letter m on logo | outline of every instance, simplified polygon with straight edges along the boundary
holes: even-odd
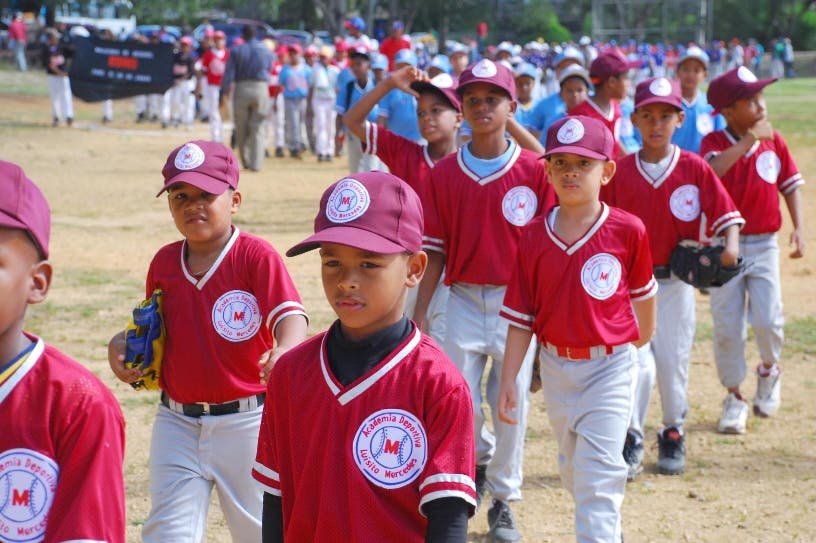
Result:
[[[12,504],[14,506],[20,506],[29,507],[29,490],[27,489],[21,492],[17,489],[13,489]]]
[[[386,442],[384,448],[384,453],[396,455],[399,453],[399,441],[394,441],[386,439]]]
[[[242,322],[243,322],[244,318],[244,313],[242,310],[241,312],[236,311],[233,315],[233,321]]]

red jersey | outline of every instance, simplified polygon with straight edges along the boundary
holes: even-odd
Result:
[[[427,523],[422,507],[432,500],[453,497],[465,500],[475,509],[475,462],[472,407],[468,385],[439,347],[415,328],[408,338],[374,368],[344,388],[332,375],[325,343],[330,331],[316,335],[284,354],[275,366],[270,379],[270,397],[265,404],[253,476],[267,493],[281,496],[285,541],[292,542],[354,541],[359,543],[387,541],[424,542]]]
[[[164,315],[167,333],[160,380],[161,387],[173,400],[183,403],[222,403],[262,393],[266,388],[259,380],[258,360],[263,353],[273,347],[273,330],[284,317],[306,314],[298,293],[281,257],[267,241],[234,228],[231,238],[210,270],[200,278],[193,276],[186,264],[186,242],[178,241],[163,247],[151,262],[146,281],[147,296],[157,287],[163,290]]]
[[[673,145],[670,161],[666,169],[655,178],[645,169],[638,153],[629,154],[617,161],[617,169],[612,181],[602,189],[602,199],[610,205],[620,208],[637,216],[645,225],[649,235],[652,259],[655,266],[668,266],[672,250],[682,240],[702,241],[720,234],[724,229],[734,224],[741,225],[746,223],[714,171],[702,157]]]
[[[219,50],[215,48],[209,48],[204,54],[201,59],[201,65],[207,77],[207,84],[215,86],[220,86],[222,81],[226,65],[229,55],[229,49]]]
[[[611,160],[617,160],[620,155],[621,148],[620,137],[620,128],[622,113],[620,106],[617,100],[610,100],[611,112],[607,115],[589,98],[571,109],[568,113],[570,115],[582,115],[587,116],[601,120],[608,128],[613,135],[617,145],[614,146],[614,155]]]
[[[747,153],[735,162],[721,179],[746,221],[742,234],[762,234],[775,233],[781,228],[782,218],[779,206],[779,192],[786,195],[805,183],[783,138],[778,132],[774,132],[773,140],[757,140]],[[707,160],[734,145],[737,141],[726,129],[707,134],[702,140],[700,153]]]
[[[111,543],[125,543],[124,485],[122,472],[125,440],[124,420],[117,400],[99,379],[78,363],[36,337],[28,336],[34,343],[22,363],[0,386],[0,412],[4,413],[0,436],[0,539],[6,543],[82,541],[105,541]]]
[[[555,198],[538,155],[516,145],[509,161],[492,174],[482,177],[468,168],[463,159],[463,149],[440,160],[431,172],[430,197],[433,207],[425,218],[425,233],[423,237],[423,249],[446,253],[445,284],[464,283],[502,286],[509,281],[515,261],[517,245],[522,229],[531,219],[553,205]]]
[[[539,340],[566,347],[615,346],[638,340],[639,332],[631,301],[645,300],[657,293],[657,283],[653,276],[648,238],[643,224],[636,216],[602,203],[602,214],[583,237],[569,245],[562,241],[552,229],[558,207],[533,222],[523,231],[512,279],[508,285],[500,315],[513,325],[533,332]]]
[[[279,82],[279,76],[284,64],[280,61],[275,61],[272,65],[270,70],[269,87],[268,85],[269,92],[269,96],[273,98],[277,97],[281,93],[283,89]]]
[[[410,39],[403,35],[398,39],[396,39],[391,36],[384,38],[379,47],[379,52],[387,57],[389,62],[389,71],[394,71],[394,59],[397,52],[403,49],[411,49],[412,45]]]

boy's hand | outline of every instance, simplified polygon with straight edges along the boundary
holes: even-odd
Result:
[[[738,262],[739,256],[738,251],[735,251],[727,246],[726,246],[721,254],[720,259],[721,264],[726,267],[731,267],[735,266]]]
[[[420,69],[407,65],[395,71],[388,77],[393,87],[401,90],[418,98],[419,94],[410,87],[410,84],[415,81],[424,80],[428,79],[426,75]]]
[[[270,350],[263,353],[257,364],[262,368],[259,373],[260,377],[260,382],[267,385],[269,377],[274,366],[278,360],[288,349],[279,345]]]
[[[517,424],[516,414],[517,404],[517,394],[515,381],[506,382],[503,378],[500,387],[497,406],[498,408],[500,421],[509,424]]]
[[[138,369],[126,369],[124,365],[126,345],[124,334],[120,332],[111,339],[108,346],[108,354],[109,364],[113,372],[119,380],[125,383],[130,384],[136,381],[142,377],[142,372]]]
[[[774,136],[774,131],[770,121],[766,119],[763,119],[754,124],[751,130],[757,140],[772,140]]]
[[[799,229],[795,229],[790,235],[789,246],[795,249],[789,254],[790,258],[801,258],[804,256],[805,248],[805,241],[804,234]]]

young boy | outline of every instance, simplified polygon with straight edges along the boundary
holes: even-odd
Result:
[[[287,257],[319,248],[324,292],[338,319],[328,330],[311,338],[281,358],[270,375],[270,401],[265,405],[253,476],[264,489],[264,543],[287,541],[344,541],[463,542],[467,540],[467,519],[475,509],[474,460],[470,394],[465,381],[436,344],[402,313],[407,290],[418,285],[427,265],[427,254],[421,250],[423,225],[420,198],[403,180],[385,172],[364,172],[341,180],[324,191],[315,221],[315,234],[288,250]]]
[[[292,44],[289,48],[289,63],[282,67],[279,77],[279,82],[283,89],[282,91],[284,104],[285,131],[286,145],[292,158],[301,158],[301,154],[305,148],[303,137],[308,96],[312,78],[312,69],[305,64],[301,55],[302,50],[299,44]]]
[[[507,327],[499,325],[498,313],[513,266],[521,227],[555,201],[537,154],[524,149],[504,135],[516,108],[513,73],[502,64],[485,59],[469,67],[460,77],[457,92],[462,99],[464,114],[473,131],[473,139],[456,153],[439,161],[431,172],[430,199],[432,206],[427,217],[423,247],[430,250],[428,270],[420,286],[415,312],[417,322],[426,327],[428,303],[443,270],[450,293],[447,306],[444,349],[465,377],[470,387],[474,412],[474,433],[476,437],[476,462],[477,492],[480,499],[490,490],[494,499],[488,514],[491,535],[495,541],[516,541],[521,538],[508,503],[521,499],[522,466],[527,404],[524,392],[529,388],[533,350],[531,342],[524,369],[517,380],[521,402],[521,425],[509,425],[498,421],[495,393],[499,377]],[[495,434],[488,430],[482,406],[481,383],[488,356],[493,360],[487,386]]]
[[[42,193],[17,165],[0,160],[0,297],[3,301],[0,311],[0,414],[3,420],[0,435],[0,487],[4,490],[0,504],[0,539],[7,541],[104,541],[111,543],[125,543],[125,497],[122,471],[125,439],[124,420],[116,399],[97,377],[77,362],[23,329],[27,304],[41,303],[46,297],[52,279],[52,267],[49,261],[50,209]]]
[[[523,421],[523,401],[516,385],[531,339],[535,336],[541,343],[541,375],[548,416],[558,443],[561,481],[575,500],[576,541],[621,541],[621,508],[628,470],[620,453],[631,413],[635,374],[635,347],[648,342],[655,328],[655,294],[658,286],[653,276],[646,229],[638,218],[599,201],[600,188],[615,174],[615,164],[611,159],[617,142],[602,122],[594,118],[570,116],[553,124],[547,135],[545,169],[560,203],[523,229],[513,273],[500,313],[510,323],[498,397],[499,417],[507,425]]]
[[[640,64],[628,60],[614,48],[599,55],[591,64],[589,72],[594,88],[594,94],[580,104],[568,111],[569,115],[583,115],[596,118],[602,121],[613,134],[617,143],[614,149],[614,156],[610,158],[615,161],[621,154],[625,154],[620,141],[620,124],[622,116],[620,102],[628,96],[630,82],[629,69]]]
[[[561,90],[548,96],[537,103],[528,115],[529,128],[533,134],[540,139],[542,145],[546,142],[546,138],[549,127],[556,121],[566,116],[568,111],[573,109],[588,98],[591,85],[589,74],[584,67],[579,64],[569,64],[558,73],[558,81]]]
[[[152,506],[142,531],[143,541],[201,541],[206,523],[206,514],[213,486],[217,487],[223,512],[234,541],[258,541],[261,537],[262,494],[251,482],[250,474],[266,392],[266,377],[280,354],[305,338],[307,322],[301,300],[279,254],[265,240],[241,231],[232,224],[232,215],[238,211],[242,200],[238,187],[239,174],[236,157],[222,144],[198,140],[177,147],[170,154],[163,169],[164,184],[157,196],[167,191],[170,212],[183,240],[164,246],[152,260],[144,288],[148,296],[157,288],[163,291],[163,315],[167,333],[160,375],[161,401],[154,425],[150,454],[150,490]],[[117,377],[128,384],[139,378],[139,370],[125,370],[123,332],[113,336],[109,346],[109,363]]]
[[[706,80],[708,73],[709,57],[703,50],[696,46],[688,47],[680,58],[676,70],[676,75],[679,82],[682,94],[682,104],[685,118],[682,124],[675,130],[672,140],[679,147],[699,154],[701,142],[704,136],[715,130],[722,130],[725,126],[725,121],[721,115],[714,113],[713,108],[706,99],[705,94],[699,91],[699,86]]]
[[[779,192],[784,196],[793,227],[789,240],[792,258],[802,258],[805,248],[804,219],[800,186],[804,181],[782,136],[774,130],[767,117],[762,90],[776,79],[759,79],[747,68],[741,66],[713,80],[708,89],[708,101],[726,119],[726,129],[708,134],[701,143],[701,153],[720,177],[747,222],[740,235],[739,250],[746,263],[744,271],[722,287],[711,289],[711,309],[714,326],[714,352],[720,381],[728,391],[718,429],[727,433],[744,433],[748,409],[739,389],[746,375],[746,306],[750,312],[750,321],[758,345],[761,362],[756,366],[757,388],[753,404],[754,414],[761,417],[774,416],[781,402],[781,387],[779,362],[783,339],[783,319],[780,287],[777,234],[783,220],[779,208]]]
[[[722,236],[726,242],[721,264],[731,266],[737,264],[739,227],[745,222],[715,173],[698,154],[681,149],[672,142],[673,133],[684,121],[682,98],[678,83],[664,78],[652,78],[637,85],[631,122],[642,134],[642,150],[619,159],[614,179],[602,191],[603,200],[640,218],[648,232],[655,277],[659,285],[657,296],[657,331],[649,346],[640,349],[635,404],[623,451],[631,481],[642,471],[644,424],[656,373],[661,398],[663,427],[658,434],[658,473],[672,475],[683,473],[685,464],[684,423],[688,409],[687,393],[689,364],[695,329],[695,288],[670,273],[669,264],[672,251],[683,240],[699,241]]]
[[[366,94],[373,90],[375,86],[373,75],[370,70],[371,62],[371,54],[368,49],[361,46],[351,50],[350,55],[350,65],[348,69],[341,72],[337,82],[338,87],[335,110],[338,114],[336,118],[336,139],[341,137],[344,132],[342,121],[343,116],[353,104]],[[370,156],[364,157],[359,139],[350,133],[348,144],[349,170],[352,173],[371,170],[376,160],[372,160]],[[369,121],[376,122],[377,116],[377,108],[372,108],[368,116]],[[343,141],[336,141],[336,148],[340,148]]]

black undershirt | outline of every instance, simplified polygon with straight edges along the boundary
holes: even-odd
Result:
[[[413,323],[404,316],[401,320],[359,342],[352,341],[343,334],[340,323],[336,322],[329,331],[326,343],[329,366],[336,379],[344,386],[348,386],[375,367],[409,337],[414,328]],[[465,500],[458,498],[439,498],[431,501],[424,505],[423,510],[428,519],[426,543],[450,543],[467,541],[467,523],[470,506]],[[264,492],[262,528],[262,543],[283,543],[283,519],[281,498]]]

